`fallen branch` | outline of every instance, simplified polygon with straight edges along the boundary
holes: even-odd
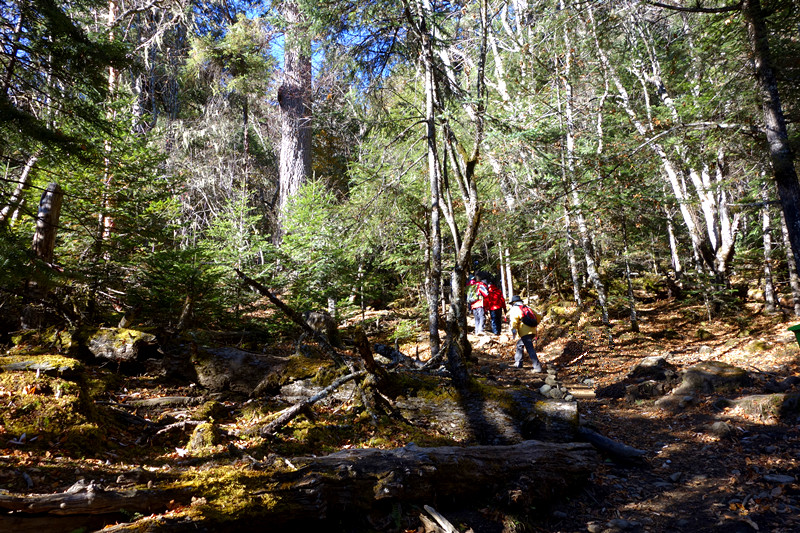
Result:
[[[623,461],[634,462],[642,461],[647,452],[613,440],[598,433],[586,427],[579,427],[578,434],[600,451],[612,457]]]
[[[281,411],[276,419],[264,426],[246,431],[241,433],[241,435],[249,436],[257,433],[264,437],[269,436],[273,434],[306,409],[315,403],[325,398],[331,394],[342,385],[352,380],[362,377],[368,373],[365,371],[359,371],[342,377],[336,380],[327,387],[315,395]]]
[[[238,269],[234,269],[238,276],[248,285],[264,296],[277,307],[289,318],[299,326],[329,353],[337,365],[344,366],[345,362],[343,357],[328,341],[323,335],[311,328],[301,315],[292,309],[271,292],[267,287],[242,272]]]

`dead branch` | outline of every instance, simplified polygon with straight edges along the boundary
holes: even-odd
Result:
[[[613,440],[600,434],[593,430],[586,427],[579,427],[578,434],[594,446],[600,451],[616,459],[631,462],[642,461],[647,452]]]
[[[273,434],[306,409],[315,403],[327,397],[344,384],[350,381],[364,376],[368,373],[362,370],[344,376],[336,380],[327,387],[315,395],[281,411],[276,419],[264,426],[239,433],[246,436],[253,435],[257,433],[265,437],[269,436]]]
[[[295,323],[302,328],[304,332],[312,337],[325,351],[329,353],[336,364],[340,366],[345,366],[345,361],[343,356],[331,345],[325,337],[310,327],[300,314],[295,311],[283,302],[266,287],[262,284],[242,272],[238,269],[234,269],[238,276],[248,285],[264,296],[284,313],[289,318]]]

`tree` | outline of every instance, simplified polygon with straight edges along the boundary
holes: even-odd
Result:
[[[279,221],[283,220],[288,202],[311,175],[311,86],[312,82],[311,67],[311,40],[308,34],[309,24],[299,2],[293,0],[282,3],[282,10],[286,24],[286,31],[284,35],[284,80],[278,91],[278,100],[281,110],[281,136],[279,178]],[[283,223],[279,222],[276,234],[278,241],[284,230]]]

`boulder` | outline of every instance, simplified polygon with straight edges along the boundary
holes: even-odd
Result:
[[[774,394],[764,394],[747,396],[731,401],[732,406],[740,409],[748,415],[764,422],[773,422],[781,420],[794,421],[800,413],[800,394],[796,393],[791,394],[781,393]]]
[[[108,359],[119,363],[136,361],[147,357],[157,351],[158,345],[155,335],[136,330],[121,328],[101,328],[87,338],[87,347],[90,353],[96,357]]]
[[[701,362],[689,368],[683,372],[681,384],[671,393],[677,395],[684,395],[696,393],[703,393],[708,394],[722,392],[732,392],[748,385],[751,379],[747,371],[741,368],[719,361],[709,361]]]
[[[264,390],[263,382],[267,381],[270,377],[280,373],[288,364],[285,359],[250,352],[231,347],[210,348],[206,347],[198,347],[191,358],[197,378],[197,382],[213,393],[226,392],[232,392],[249,396],[257,395]]]

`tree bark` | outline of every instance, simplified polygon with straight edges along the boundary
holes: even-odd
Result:
[[[43,193],[40,201],[36,223],[36,231],[34,235],[32,247],[34,252],[38,258],[48,263],[52,262],[63,196],[63,192],[60,186],[56,183],[50,183]]]
[[[743,0],[742,5],[742,12],[747,26],[756,78],[761,95],[765,129],[774,176],[786,223],[790,242],[796,265],[800,264],[800,188],[794,163],[794,155],[789,142],[785,119],[783,114],[777,81],[773,68],[764,11],[759,0]]]
[[[773,314],[776,310],[776,296],[773,281],[771,263],[772,248],[771,229],[769,206],[767,202],[768,198],[766,189],[762,189],[762,197],[764,200],[764,204],[762,208],[762,219],[764,270],[764,289],[765,311]]]
[[[786,254],[789,279],[794,307],[794,312],[795,316],[800,316],[800,278],[798,275],[797,268],[792,251],[784,218],[781,211],[781,230],[784,248]]]
[[[18,211],[22,205],[24,200],[24,193],[29,187],[31,179],[31,172],[38,159],[38,154],[34,154],[28,157],[21,173],[15,189],[11,197],[0,213],[0,226],[5,225],[10,225],[11,221],[15,220]]]
[[[311,85],[312,81],[310,47],[304,15],[296,1],[288,1],[283,4],[283,12],[289,29],[284,37],[284,80],[278,91],[278,100],[281,110],[281,139],[279,169],[279,223],[276,229],[276,242],[280,242],[284,231],[287,204],[311,174]]]

